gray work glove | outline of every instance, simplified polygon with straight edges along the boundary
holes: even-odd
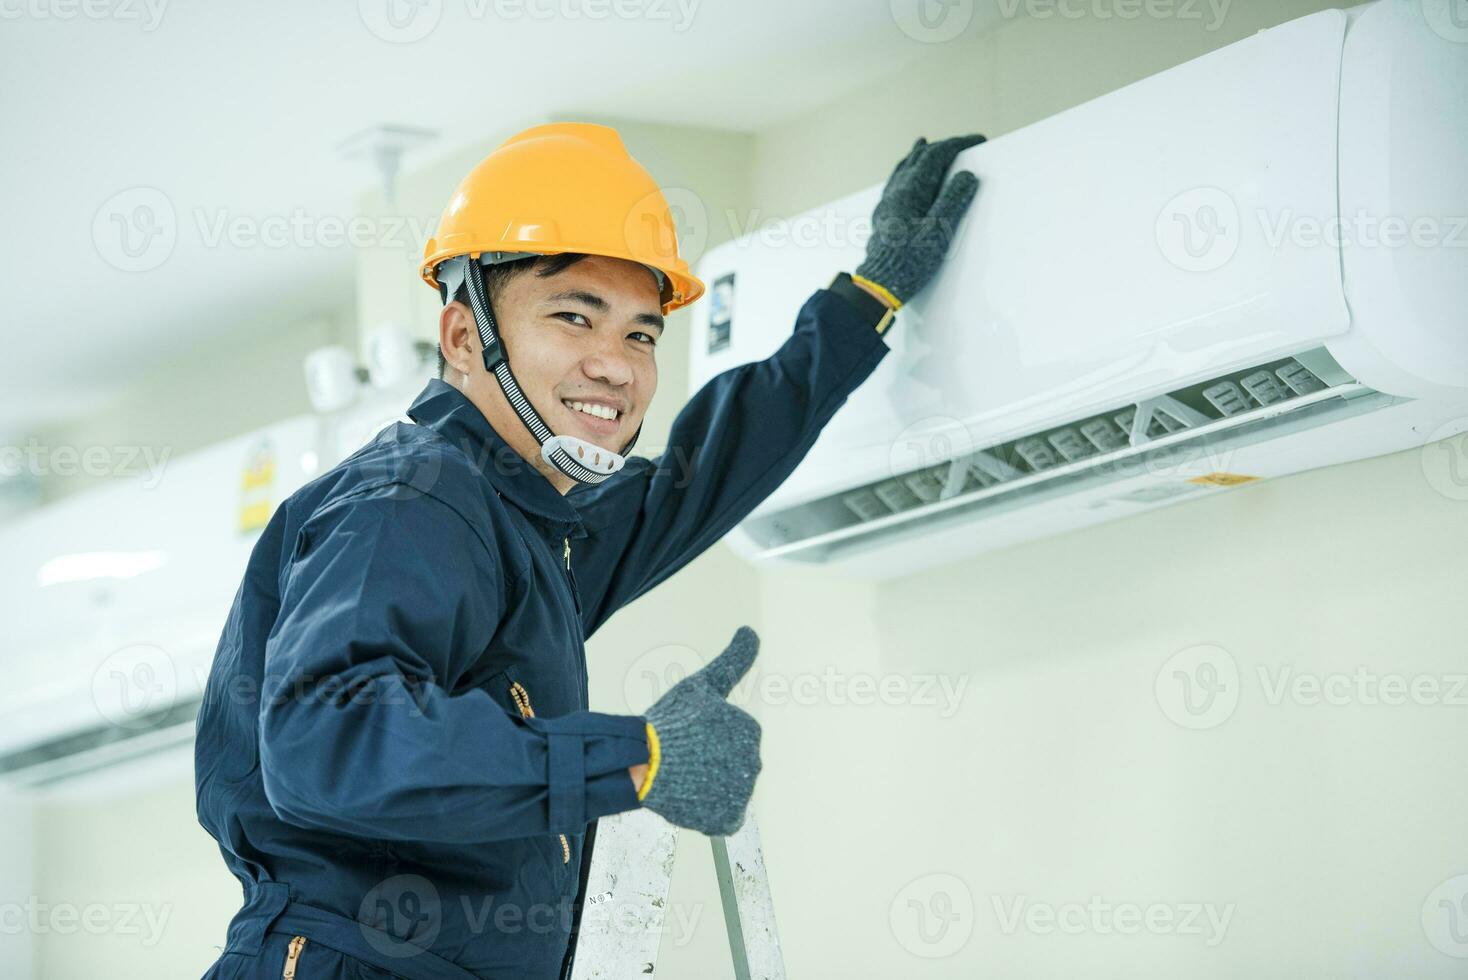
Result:
[[[739,628],[725,651],[701,669],[678,682],[644,713],[655,732],[659,745],[659,763],[642,803],[674,824],[714,836],[728,836],[740,828],[761,764],[759,754],[760,726],[753,716],[724,700],[753,663],[758,649],[758,636],[747,626]]]
[[[986,141],[985,137],[974,133],[930,144],[920,137],[906,157],[897,164],[872,215],[873,229],[863,261],[854,274],[883,287],[902,304],[918,292],[937,272],[945,256],[958,223],[976,192],[978,181],[974,174],[963,170],[953,175],[939,193],[940,183],[959,152]]]

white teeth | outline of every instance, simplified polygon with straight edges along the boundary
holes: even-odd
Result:
[[[576,401],[568,401],[568,405],[575,410],[601,418],[609,420],[615,420],[619,414],[617,410],[610,407]]]

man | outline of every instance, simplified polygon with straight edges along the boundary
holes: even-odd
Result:
[[[645,806],[680,826],[722,836],[739,828],[760,767],[758,723],[724,699],[755,658],[757,638],[743,627],[720,657],[673,687],[641,717],[589,712],[584,642],[611,615],[708,549],[785,479],[841,404],[888,352],[882,336],[895,309],[933,276],[978,182],[963,171],[938,190],[956,154],[984,137],[917,143],[887,181],[865,262],[805,303],[792,336],[770,359],[724,372],[693,397],[674,422],[669,452],[658,460],[627,457],[657,386],[656,347],[667,315],[704,291],[678,256],[670,211],[660,191],[611,129],[574,123],[533,127],[499,146],[460,185],[425,251],[422,277],[441,291],[440,368],[401,422],[281,504],[255,546],[220,642],[196,726],[197,813],[245,890],[212,977],[552,978],[567,974],[596,817]]]

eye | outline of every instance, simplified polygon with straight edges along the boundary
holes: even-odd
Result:
[[[562,317],[579,317],[589,325],[589,322],[583,314],[569,311],[562,311],[555,314],[553,316]]]
[[[635,333],[628,335],[633,338],[643,338],[639,343],[646,343],[650,346],[656,346],[656,338],[649,334],[644,332],[635,332]]]

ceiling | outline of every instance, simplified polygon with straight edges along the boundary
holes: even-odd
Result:
[[[30,0],[10,7],[0,37],[0,191],[7,228],[0,240],[0,317],[8,355],[0,361],[0,442],[98,410],[152,366],[199,345],[222,342],[298,307],[301,297],[352,299],[352,249],[245,238],[232,242],[221,230],[241,218],[247,233],[299,213],[349,217],[360,192],[379,181],[369,163],[341,159],[335,148],[345,138],[380,123],[419,126],[440,133],[407,167],[525,120],[571,111],[749,131],[809,110],[918,57],[928,48],[898,27],[899,8],[917,0],[738,0],[334,0],[330,2],[174,3],[163,0]]]

